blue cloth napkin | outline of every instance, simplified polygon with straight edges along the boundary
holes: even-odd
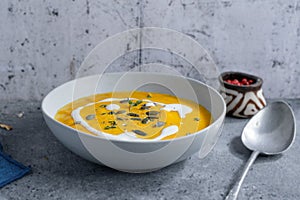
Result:
[[[26,174],[30,172],[30,167],[27,167],[11,158],[10,156],[4,153],[1,144],[0,145],[0,188],[11,182],[12,182],[22,177]]]

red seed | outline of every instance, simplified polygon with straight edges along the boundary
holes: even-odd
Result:
[[[248,82],[246,78],[243,78],[241,82],[243,83],[241,84],[246,84]]]
[[[240,82],[236,79],[235,78],[232,82],[232,84],[236,84],[235,85],[239,83]]]
[[[239,86],[246,85],[251,85],[254,81],[252,79],[242,78],[240,82],[238,79],[232,79],[234,80],[228,79],[224,81],[227,82],[227,83]]]

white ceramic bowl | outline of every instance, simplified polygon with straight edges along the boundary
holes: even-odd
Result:
[[[42,103],[42,109],[45,120],[51,130],[58,140],[74,153],[90,161],[108,166],[121,171],[132,172],[146,172],[153,171],[183,160],[198,152],[201,158],[205,157],[212,149],[220,135],[223,122],[225,116],[226,106],[222,96],[214,89],[205,84],[193,79],[188,79],[178,76],[150,73],[136,72],[134,73],[126,73],[126,75],[119,73],[108,73],[101,76],[97,75],[85,77],[68,82],[56,88],[45,97]],[[172,93],[179,97],[193,100],[202,105],[210,111],[213,117],[213,121],[211,125],[197,133],[171,140],[159,141],[128,141],[108,140],[103,137],[94,136],[83,132],[80,132],[55,120],[54,117],[58,109],[76,99],[98,93],[117,91],[129,91],[137,89],[143,91],[157,92],[162,93]]]

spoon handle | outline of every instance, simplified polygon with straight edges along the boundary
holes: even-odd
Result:
[[[250,168],[259,154],[261,152],[257,151],[253,151],[251,155],[246,164],[243,170],[242,174],[236,182],[228,194],[225,200],[236,200],[238,196],[239,191],[244,180]]]

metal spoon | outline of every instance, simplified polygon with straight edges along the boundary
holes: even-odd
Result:
[[[241,139],[244,145],[249,149],[253,151],[243,170],[244,171],[228,194],[225,200],[233,200],[237,199],[238,194],[242,184],[245,178],[247,173],[257,157],[260,153],[268,155],[273,155],[282,153],[290,148],[295,138],[296,134],[295,122],[295,117],[292,110],[288,104],[282,101],[278,101],[270,104],[255,115],[251,119],[245,127],[241,136]]]

